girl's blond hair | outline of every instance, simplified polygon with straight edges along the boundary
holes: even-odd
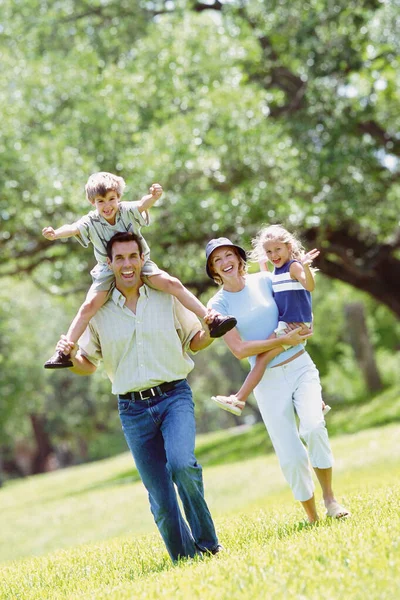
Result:
[[[298,238],[293,234],[289,232],[281,225],[270,225],[272,226],[267,226],[260,230],[256,236],[252,241],[253,250],[250,252],[249,257],[251,261],[262,261],[266,260],[265,244],[272,241],[290,244],[291,248],[291,259],[301,260],[306,253],[302,244]]]

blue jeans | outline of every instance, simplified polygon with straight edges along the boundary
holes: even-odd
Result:
[[[118,408],[124,434],[142,480],[148,492],[151,510],[170,557],[174,561],[182,557],[192,557],[202,551],[213,550],[219,544],[212,519],[204,497],[202,467],[198,464],[194,455],[195,437],[195,427],[194,408],[191,389],[185,379],[172,390],[157,397],[146,400],[135,401],[118,398]],[[183,517],[179,507],[174,484],[176,484],[189,527]]]

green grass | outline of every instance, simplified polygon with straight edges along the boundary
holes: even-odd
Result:
[[[302,508],[293,499],[282,477],[274,455],[261,456],[205,468],[206,493],[225,552],[216,557],[183,561],[176,568],[171,564],[150,515],[146,494],[141,483],[133,480],[127,484],[127,473],[131,473],[131,457],[127,453],[112,459],[11,483],[0,491],[0,527],[1,535],[0,598],[30,600],[85,599],[217,599],[296,599],[300,600],[361,599],[391,600],[400,597],[400,443],[400,425],[394,424],[334,438],[332,444],[336,459],[335,486],[337,497],[351,509],[353,516],[346,521],[338,522],[323,518],[317,527],[304,525]],[[199,445],[211,443],[212,439],[202,438]]]
[[[203,466],[207,466],[240,461],[246,458],[265,455],[273,450],[271,442],[268,436],[263,423],[258,423],[252,427],[243,426],[198,436],[197,443],[196,456]],[[327,417],[327,421],[330,437],[345,433],[354,433],[358,431],[400,421],[400,386],[396,386],[384,391],[368,402],[356,402],[352,404],[332,404],[332,410]],[[127,482],[137,479],[137,473],[131,462],[126,472],[118,474],[118,478]]]

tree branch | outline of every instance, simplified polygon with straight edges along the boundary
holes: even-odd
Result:
[[[390,243],[380,243],[375,236],[370,234],[368,238],[358,229],[354,223],[342,223],[338,229],[328,228],[321,229],[315,228],[304,231],[303,236],[310,247],[321,247],[322,251],[316,264],[325,275],[345,282],[363,291],[368,293],[378,301],[389,307],[400,318],[400,295],[396,293],[392,282],[400,281],[400,260],[395,256],[400,247],[400,230],[398,230]]]

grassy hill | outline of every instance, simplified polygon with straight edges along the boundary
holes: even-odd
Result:
[[[127,453],[107,460],[10,483],[0,491],[0,560],[0,599],[42,600],[102,598],[125,599],[263,599],[393,599],[400,596],[400,443],[400,424],[393,424],[333,437],[332,444],[335,456],[335,488],[338,499],[346,503],[353,513],[351,519],[339,523],[326,518],[321,504],[321,522],[315,527],[305,526],[302,508],[292,498],[273,454],[253,456],[259,429],[203,436],[198,440],[198,454],[208,465],[205,471],[206,494],[225,552],[217,557],[184,561],[176,568],[171,564],[151,518],[146,494]],[[337,410],[329,414],[329,428],[351,427],[351,423],[382,421],[378,406],[372,411],[353,406],[353,415],[346,418]],[[218,448],[227,461],[216,465]],[[391,395],[386,401],[391,408],[399,400]]]

